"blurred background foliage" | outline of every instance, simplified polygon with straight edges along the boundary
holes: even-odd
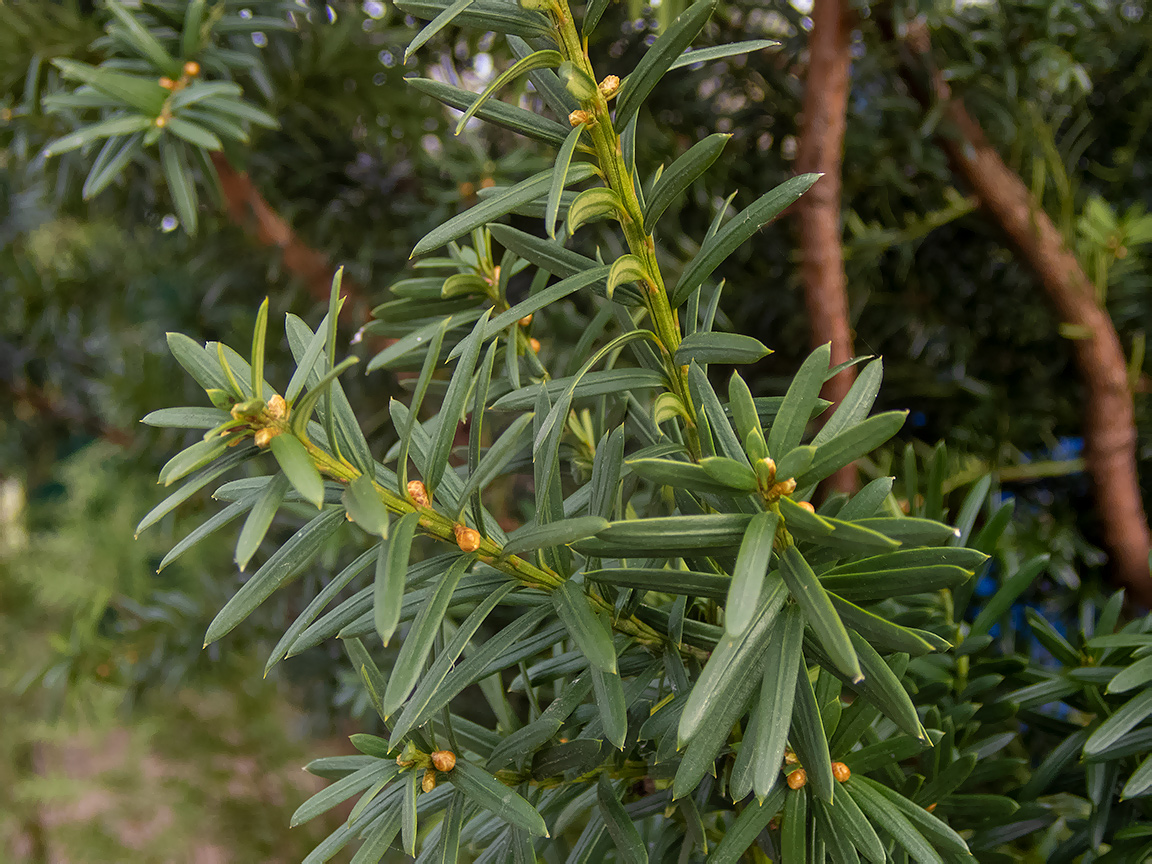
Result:
[[[41,98],[64,88],[53,58],[101,63],[108,10],[87,0],[8,0],[0,4],[0,646],[5,735],[0,748],[0,837],[18,861],[298,861],[324,828],[282,830],[307,789],[296,767],[317,748],[303,738],[336,738],[350,698],[328,648],[314,649],[253,687],[272,629],[250,626],[223,651],[200,651],[200,634],[238,576],[222,545],[189,553],[157,576],[160,557],[199,518],[190,510],[132,544],[132,527],[158,498],[151,479],[179,441],[135,422],[155,407],[187,403],[186,378],[168,356],[163,334],[174,329],[244,345],[260,297],[271,296],[272,321],[290,311],[317,322],[317,273],[345,263],[355,296],[344,329],[349,338],[404,271],[414,241],[489,186],[521,179],[542,164],[516,137],[475,123],[453,138],[447,113],[402,83],[413,72],[477,90],[510,62],[486,39],[441,32],[423,58],[401,63],[414,23],[384,0],[225,3],[231,14],[272,14],[284,28],[228,35],[244,97],[278,120],[224,151],[221,198],[205,173],[195,235],[180,226],[157,158],[145,151],[104,192],[86,201],[80,190],[95,150],[45,157],[45,144],[73,130],[69,117],[43,112]],[[844,167],[845,235],[849,292],[858,351],[884,355],[887,377],[880,405],[913,410],[904,436],[924,461],[939,438],[949,440],[945,488],[994,470],[996,495],[1017,498],[1012,555],[1052,554],[1052,563],[1029,597],[1055,620],[1069,619],[1100,591],[1102,558],[1080,458],[1080,394],[1068,340],[1032,275],[956,183],[932,136],[936,119],[907,94],[868,3],[859,2]],[[1041,0],[901,0],[896,17],[927,16],[936,61],[1012,167],[1026,180],[1085,263],[1130,355],[1144,472],[1152,437],[1144,340],[1152,324],[1149,273],[1152,88],[1152,12],[1144,2]],[[638,166],[644,178],[707,133],[732,132],[725,156],[700,180],[658,240],[672,279],[733,188],[737,208],[793,174],[810,23],[805,0],[724,1],[704,34],[705,44],[771,37],[781,48],[670,74],[640,121]],[[756,393],[776,392],[809,349],[792,225],[786,218],[766,230],[726,265],[722,313],[777,351],[757,367]],[[592,49],[601,69],[623,73],[684,3],[613,3]],[[398,383],[378,373],[344,382],[376,450],[390,444],[385,411]],[[271,624],[297,612],[290,590],[260,613]],[[269,339],[271,381],[288,362],[283,341]],[[350,556],[337,542],[313,579]],[[863,466],[868,474],[892,473],[901,455]],[[562,344],[580,337],[576,326],[547,336]],[[109,823],[97,800],[124,814]],[[519,97],[527,108],[538,103],[529,86]]]

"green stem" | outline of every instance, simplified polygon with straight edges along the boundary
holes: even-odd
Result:
[[[489,538],[481,537],[479,547],[474,554],[483,562],[523,583],[527,587],[551,593],[566,580],[548,568],[538,566],[520,557],[503,555],[503,549]],[[420,511],[419,530],[425,535],[442,542],[458,545],[455,534],[456,522],[429,507],[421,507],[373,480],[374,487],[388,509],[397,515]],[[614,617],[614,607],[596,594],[589,594],[589,599],[595,609],[608,614],[615,630],[654,650],[662,650],[668,639],[634,616],[623,618]],[[320,472],[342,483],[347,483],[361,476],[359,470],[343,459],[338,459],[311,441],[304,440],[305,447]],[[684,645],[683,650],[692,653],[703,653]]]
[[[614,128],[606,96],[597,88],[592,98],[581,102],[581,108],[593,118],[587,127],[606,183],[617,195],[624,209],[619,218],[629,251],[643,262],[653,281],[647,287],[647,307],[651,317],[654,331],[666,351],[669,380],[673,383],[673,390],[689,412],[686,427],[687,442],[694,458],[699,458],[701,454],[693,404],[688,393],[686,370],[676,366],[673,357],[682,339],[677,315],[670,305],[656,253],[654,238],[644,230],[643,213],[631,174],[624,160],[620,139]],[[598,80],[587,53],[586,45],[577,32],[567,0],[558,0],[554,9],[562,54],[593,82]]]
[[[597,779],[602,774],[607,774],[611,779],[633,781],[640,780],[649,776],[650,768],[645,762],[630,761],[617,766],[611,762],[597,767],[575,778],[567,779],[560,775],[539,779],[532,777],[531,772],[520,772],[508,769],[497,771],[494,776],[499,780],[509,786],[514,787],[526,782],[543,789],[549,789],[577,785],[582,786]]]

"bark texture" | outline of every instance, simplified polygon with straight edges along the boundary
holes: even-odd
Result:
[[[212,160],[217,172],[229,215],[233,222],[242,228],[261,245],[276,247],[281,251],[285,268],[305,283],[311,295],[321,303],[329,299],[332,277],[336,268],[327,255],[311,247],[295,232],[290,224],[274,210],[252,182],[247,173],[238,172],[221,153],[212,153]],[[368,319],[368,306],[360,287],[345,274],[342,285],[342,292],[346,299],[340,317],[345,323],[358,324]]]
[[[903,78],[923,105],[942,103],[947,124],[938,137],[957,174],[963,177],[1036,275],[1061,321],[1074,325],[1091,336],[1071,341],[1085,390],[1084,440],[1086,462],[1103,525],[1104,542],[1115,576],[1137,603],[1152,606],[1152,580],[1149,573],[1149,529],[1141,495],[1136,454],[1137,440],[1133,397],[1128,380],[1126,355],[1109,314],[1096,301],[1095,290],[1071,248],[1019,176],[1003,160],[931,61],[928,29],[924,22],[913,22],[901,42]]]
[[[801,230],[801,269],[813,347],[830,342],[833,365],[848,361],[854,354],[849,315],[842,245],[841,202],[842,183],[841,172],[849,88],[850,49],[852,14],[844,0],[816,0],[811,15],[813,24],[809,39],[809,54],[797,164],[800,173],[819,172],[825,174],[796,204]],[[823,396],[837,404],[845,397],[856,376],[852,367],[829,380],[823,388]],[[829,488],[850,493],[858,488],[856,467],[846,466],[826,481]]]

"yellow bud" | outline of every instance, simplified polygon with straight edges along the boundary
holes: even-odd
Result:
[[[256,445],[261,448],[266,448],[274,437],[280,433],[280,431],[269,427],[265,427],[256,431],[254,438]]]
[[[784,760],[785,765],[798,764],[798,758],[795,753],[791,750],[786,750]]]
[[[606,99],[610,99],[616,94],[620,87],[621,82],[619,77],[615,75],[608,75],[599,83],[598,88],[601,93]]]
[[[568,118],[571,126],[574,127],[578,126],[583,123],[588,123],[592,120],[592,116],[589,112],[579,109],[570,113]]]
[[[930,813],[934,812],[937,807],[937,801],[925,807],[926,811]]]
[[[845,763],[841,762],[833,762],[831,767],[834,777],[837,781],[842,783],[847,781],[851,776],[851,771]]]
[[[286,418],[288,414],[288,407],[284,398],[279,395],[274,395],[268,402],[267,410],[269,415],[275,419],[282,420]]]
[[[445,773],[452,771],[456,763],[456,756],[452,751],[446,750],[441,750],[432,752],[431,757],[432,763],[436,770]]]
[[[462,525],[456,525],[454,531],[457,542],[460,549],[465,552],[474,552],[479,548],[481,540],[479,533],[475,530],[469,527]]]
[[[758,479],[764,486],[769,487],[775,482],[776,472],[776,463],[770,457],[766,457],[759,460],[756,464],[756,474]]]
[[[160,115],[155,119],[154,124],[157,128],[164,128],[167,124],[168,120],[166,116]]]
[[[195,77],[199,75],[201,70],[200,64],[195,61],[189,61],[184,64],[183,68],[184,74],[190,77]]]
[[[797,769],[788,775],[787,784],[791,790],[798,790],[805,786],[807,781],[805,769]]]
[[[173,80],[167,77],[161,77],[158,82],[161,87],[167,90],[173,90],[177,84]]]
[[[769,500],[776,500],[781,497],[789,495],[794,492],[797,486],[795,479],[791,478],[776,483],[769,489],[768,496]]]
[[[538,353],[541,349],[541,342],[537,339],[533,337],[529,339],[529,344],[531,348],[534,353]]]
[[[522,318],[518,322],[521,327],[528,327],[531,323],[534,315],[530,314]]]
[[[425,507],[430,507],[430,500],[425,485],[419,480],[412,480],[407,483],[407,492],[409,496],[418,506]]]
[[[437,784],[436,770],[431,769],[426,769],[422,778],[421,787],[424,793],[428,793],[434,790]]]
[[[813,505],[809,502],[801,501],[797,503],[799,507],[811,513],[815,514],[815,509]]]

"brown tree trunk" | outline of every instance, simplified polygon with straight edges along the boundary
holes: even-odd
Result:
[[[832,365],[848,361],[854,353],[849,317],[842,244],[841,205],[841,171],[849,87],[850,47],[852,16],[844,0],[815,0],[811,15],[813,24],[809,40],[809,55],[797,165],[799,172],[820,172],[825,175],[796,204],[801,227],[802,275],[813,346],[831,343]],[[823,396],[837,404],[845,397],[856,376],[851,367],[829,380],[823,388]],[[850,493],[857,489],[857,470],[850,464],[827,480],[829,488]]]
[[[957,174],[962,176],[1035,273],[1061,320],[1090,335],[1072,342],[1085,391],[1084,437],[1086,462],[1103,524],[1104,540],[1116,578],[1140,605],[1152,605],[1152,580],[1149,573],[1149,530],[1141,496],[1136,455],[1136,430],[1133,398],[1128,381],[1126,356],[1108,312],[1097,303],[1094,288],[1072,250],[1019,176],[1009,168],[931,62],[927,25],[919,21],[910,26],[904,40],[902,73],[910,88],[926,107],[933,101],[944,104],[947,127],[938,137]]]
[[[281,251],[285,268],[303,281],[314,298],[322,303],[329,299],[332,278],[336,268],[325,254],[311,247],[297,235],[289,223],[273,209],[252,182],[247,173],[237,172],[222,153],[212,153],[212,160],[217,172],[229,215],[233,222],[242,228],[262,245],[278,247]],[[369,310],[361,289],[346,275],[342,283],[342,292],[346,300],[340,316],[343,321],[357,324],[367,319]]]

